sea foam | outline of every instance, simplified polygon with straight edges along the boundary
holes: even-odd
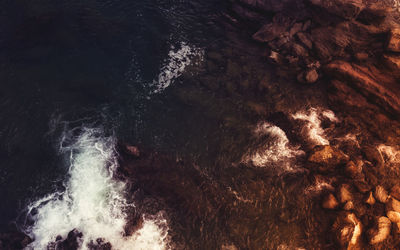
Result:
[[[55,241],[58,234],[65,239],[70,230],[76,229],[83,233],[81,249],[88,249],[87,244],[100,238],[111,243],[114,249],[168,249],[168,225],[166,219],[161,215],[144,218],[143,226],[131,236],[125,236],[124,228],[127,222],[129,208],[133,206],[125,197],[125,182],[116,180],[113,176],[118,166],[115,148],[115,139],[111,137],[105,137],[99,129],[84,129],[79,136],[71,138],[65,135],[61,141],[59,150],[63,154],[67,155],[70,163],[69,174],[65,183],[65,191],[51,194],[30,204],[28,208],[30,215],[34,221],[33,225],[26,229],[27,233],[35,240],[26,249],[46,249],[49,243]]]

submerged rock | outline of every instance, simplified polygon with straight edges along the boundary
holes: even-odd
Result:
[[[330,193],[331,194],[329,194],[323,198],[322,205],[323,208],[328,209],[336,209],[339,205],[338,201],[337,200],[334,195]]]

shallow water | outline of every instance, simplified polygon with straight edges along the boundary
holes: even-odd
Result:
[[[328,144],[331,136],[324,125],[334,124],[337,118],[326,107],[326,99],[321,89],[296,85],[269,67],[262,56],[263,50],[249,40],[247,32],[234,29],[224,15],[227,11],[221,1],[149,1],[7,1],[0,3],[0,79],[2,83],[0,94],[0,155],[1,159],[0,198],[1,229],[10,229],[12,221],[35,238],[33,247],[40,249],[60,235],[64,237],[75,227],[84,234],[83,245],[102,237],[116,248],[123,249],[134,244],[139,249],[163,249],[173,245],[173,240],[168,238],[168,215],[153,215],[145,219],[143,230],[129,237],[124,236],[124,228],[130,209],[134,209],[136,203],[126,197],[124,183],[113,179],[115,164],[115,142],[120,141],[144,147],[193,162],[211,178],[218,178],[222,170],[244,164],[254,165],[263,175],[255,178],[252,165],[240,178],[233,181],[226,176],[216,180],[245,205],[240,213],[247,214],[246,205],[251,213],[263,215],[262,222],[250,222],[243,218],[237,224],[255,225],[247,230],[258,237],[261,231],[266,232],[259,240],[267,247],[303,247],[306,227],[301,222],[311,214],[310,198],[320,191],[301,176],[297,181],[280,177],[286,173],[303,173],[302,160],[304,148],[314,144]],[[269,191],[259,205],[258,197],[245,188],[250,184],[267,186]],[[197,241],[196,245],[200,250],[202,243]],[[209,234],[220,234],[211,230]]]

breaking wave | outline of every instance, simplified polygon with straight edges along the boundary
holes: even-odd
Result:
[[[254,151],[246,154],[243,161],[252,163],[254,166],[258,167],[275,166],[279,165],[280,170],[290,171],[295,169],[294,161],[297,156],[304,154],[304,152],[290,145],[290,142],[285,133],[282,129],[276,126],[266,122],[258,124],[253,132],[256,138],[262,141],[262,145]]]
[[[190,46],[184,42],[181,42],[178,48],[172,45],[168,54],[168,58],[165,60],[164,65],[161,69],[159,74],[157,78],[153,81],[153,85],[155,88],[154,93],[158,93],[170,86],[172,82],[182,74],[187,66],[191,65],[197,61],[203,61],[204,52],[202,49]]]
[[[75,229],[83,234],[81,245],[81,249],[88,249],[88,244],[100,239],[111,243],[113,249],[166,249],[168,245],[168,225],[166,219],[161,215],[150,217],[143,217],[143,226],[130,236],[125,235],[125,228],[128,218],[129,208],[135,206],[125,198],[125,183],[112,178],[118,165],[115,147],[116,143],[113,137],[105,137],[101,130],[85,128],[81,134],[75,137],[65,134],[62,138],[59,150],[69,158],[70,164],[68,178],[64,185],[65,191],[51,194],[30,204],[28,208],[28,215],[32,217],[34,223],[25,230],[34,240],[27,249],[46,249],[49,243],[56,241],[57,235],[65,239],[70,231]]]
[[[319,145],[329,145],[330,143],[326,136],[325,132],[321,125],[323,119],[327,119],[331,122],[335,123],[339,121],[333,112],[329,110],[320,110],[315,108],[311,108],[307,111],[300,111],[293,115],[292,116],[293,119],[298,120],[305,122],[305,125],[302,130],[304,134],[306,134],[307,139],[314,144]]]

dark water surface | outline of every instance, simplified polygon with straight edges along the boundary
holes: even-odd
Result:
[[[14,219],[30,198],[40,196],[49,191],[62,179],[67,170],[62,165],[55,149],[58,139],[57,130],[63,129],[62,121],[76,121],[72,127],[85,123],[101,124],[107,129],[116,129],[124,137],[151,142],[157,137],[164,141],[169,128],[182,117],[191,112],[187,107],[181,107],[170,98],[166,99],[159,95],[148,101],[149,85],[158,75],[163,63],[167,58],[171,46],[179,47],[182,42],[201,48],[206,48],[222,39],[222,30],[215,22],[224,7],[217,1],[56,1],[41,1],[1,1],[0,6],[0,77],[1,81],[0,100],[1,111],[0,140],[1,173],[0,186],[0,200],[1,227],[6,228],[8,223]]]

